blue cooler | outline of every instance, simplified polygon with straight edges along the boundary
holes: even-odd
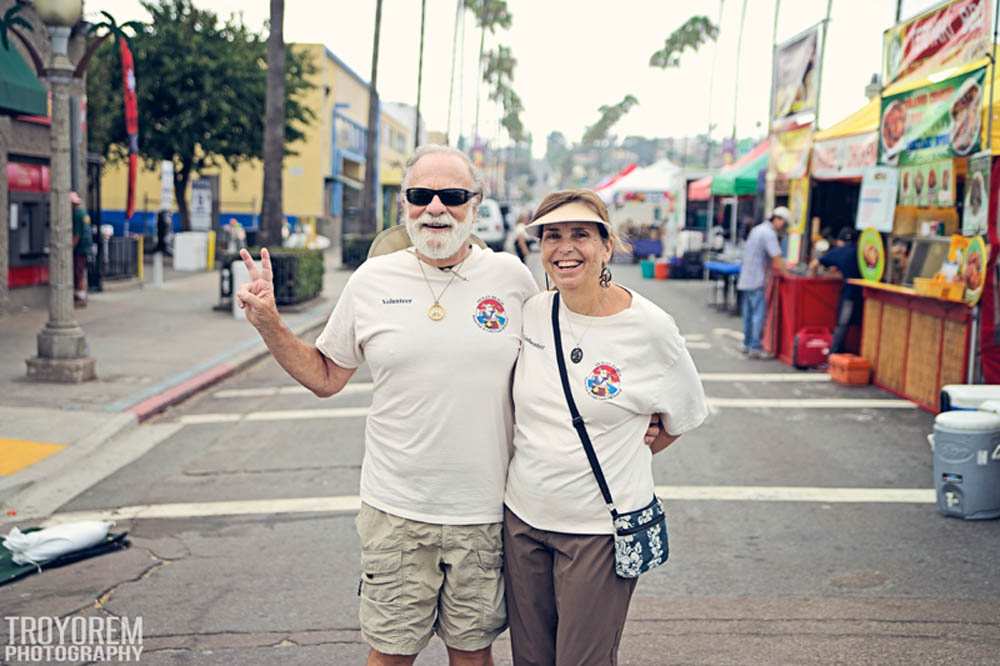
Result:
[[[938,509],[942,514],[969,520],[1000,518],[1000,414],[983,411],[951,411],[939,414],[935,419],[933,439],[933,470]]]
[[[1000,400],[1000,385],[947,385],[942,387],[940,394],[940,412],[956,410],[977,410],[984,401],[991,400]]]

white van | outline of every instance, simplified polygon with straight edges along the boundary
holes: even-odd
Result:
[[[506,234],[506,229],[499,204],[494,199],[483,199],[478,209],[478,214],[473,233],[482,240],[492,249],[498,252],[503,251]]]

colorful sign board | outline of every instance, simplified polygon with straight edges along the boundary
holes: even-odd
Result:
[[[789,233],[802,235],[805,231],[809,205],[810,185],[810,180],[807,176],[789,181],[789,187],[788,204],[792,218],[790,224]]]
[[[964,157],[978,151],[980,147],[981,124],[986,68],[984,67],[921,88],[882,98],[879,149],[879,161],[883,164],[910,165],[953,157]]]
[[[970,240],[966,249],[965,264],[962,271],[962,277],[965,284],[965,302],[972,307],[978,303],[983,292],[989,255],[989,248],[982,236],[976,236]]]
[[[952,207],[955,203],[955,170],[953,160],[947,159],[900,168],[898,205],[922,207]]]
[[[773,60],[772,89],[772,126],[781,125],[784,120],[801,113],[815,111],[817,103],[820,33],[821,25],[817,25],[775,48]]]
[[[885,267],[885,247],[880,234],[876,228],[868,227],[863,230],[858,241],[858,261],[861,274],[864,280],[876,282],[881,280]]]
[[[962,222],[962,236],[975,236],[985,234],[987,230],[990,192],[990,155],[987,151],[970,157],[965,183],[965,195]]]
[[[873,228],[880,232],[889,233],[892,229],[896,203],[898,182],[898,170],[892,167],[882,167],[876,166],[866,168],[863,176],[857,213],[855,228],[860,229]]]
[[[867,133],[815,142],[812,149],[812,159],[810,170],[813,178],[824,180],[846,178],[861,178],[865,168],[876,164],[878,153],[878,132]]]
[[[774,132],[769,161],[770,167],[777,177],[783,179],[797,179],[806,175],[814,130],[814,124],[810,124],[779,132]]]
[[[991,14],[990,0],[954,0],[931,9],[909,20],[886,30],[883,37],[883,83],[887,86],[900,80],[922,78],[939,71],[967,63],[988,54],[991,40],[990,22]]]

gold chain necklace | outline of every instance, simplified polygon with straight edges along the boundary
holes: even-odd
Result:
[[[427,309],[427,316],[433,321],[440,321],[446,316],[446,309],[440,304],[440,300],[454,281],[457,276],[457,271],[462,265],[469,255],[458,264],[450,269],[452,273],[451,278],[445,286],[441,293],[436,295],[426,274],[423,264],[424,262],[414,253],[423,277],[431,294],[433,299],[433,304]]]

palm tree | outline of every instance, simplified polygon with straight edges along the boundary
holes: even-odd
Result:
[[[278,245],[282,242],[283,212],[283,173],[285,110],[285,49],[283,39],[283,22],[284,0],[270,0],[270,15],[267,45],[267,75],[263,159],[264,165],[262,207],[259,245]]]
[[[466,8],[471,9],[475,14],[477,22],[481,30],[481,36],[479,48],[479,60],[480,74],[477,84],[476,106],[473,142],[475,143],[478,138],[480,98],[479,89],[479,83],[482,78],[485,38],[487,29],[492,34],[499,28],[510,29],[512,17],[507,7],[506,0],[465,0]]]

